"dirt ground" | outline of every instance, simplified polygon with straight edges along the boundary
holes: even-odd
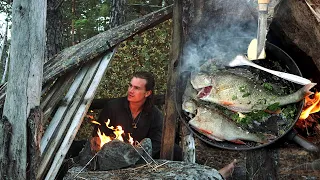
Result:
[[[287,140],[283,140],[278,142],[272,148],[276,148],[277,166],[276,175],[277,179],[290,179],[294,180],[303,179],[320,179],[320,153],[312,153],[307,151],[295,143]],[[233,180],[252,179],[258,179],[254,177],[248,177],[246,151],[236,151],[226,150],[215,147],[210,146],[198,139],[196,139],[196,162],[200,164],[206,165],[214,168],[219,169],[231,162],[233,159],[237,159],[238,161],[232,177],[228,178]],[[316,135],[307,139],[312,142],[319,147],[320,143],[320,132]]]

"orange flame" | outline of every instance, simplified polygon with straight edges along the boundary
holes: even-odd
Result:
[[[106,135],[102,132],[101,132],[99,128],[97,133],[100,139],[100,149],[101,149],[103,145],[115,139],[117,139],[121,141],[124,141],[122,135],[123,134],[125,133],[121,126],[116,126],[116,128],[112,127],[114,126],[109,126],[110,122],[110,119],[108,119],[107,122],[105,122],[106,127],[112,130],[115,136],[116,137],[111,137]],[[134,141],[129,132],[129,137],[128,142],[131,144],[133,144]],[[95,121],[90,121],[94,124],[101,125],[99,122]]]
[[[319,111],[320,111],[320,102],[319,104],[320,98],[320,93],[318,92],[316,92],[313,98],[310,98],[310,96],[308,96],[305,98],[305,102],[303,110],[301,114],[300,115],[299,119],[303,119],[301,120],[307,119],[310,114],[315,113]]]

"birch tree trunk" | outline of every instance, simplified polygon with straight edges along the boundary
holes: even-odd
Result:
[[[6,48],[5,50],[5,48],[7,45],[7,41],[8,27],[8,21],[6,21],[6,29],[4,35],[3,40],[1,44],[2,44],[0,51],[0,62],[2,62],[4,58]]]
[[[12,8],[12,26],[11,59],[9,67],[9,71],[7,91],[4,107],[3,116],[6,117],[12,126],[12,130],[11,141],[9,142],[8,161],[6,174],[8,179],[27,179],[27,165],[29,164],[29,160],[27,153],[27,125],[27,119],[31,109],[35,108],[40,105],[40,100],[43,70],[43,66],[45,46],[46,1],[40,0],[14,0]]]

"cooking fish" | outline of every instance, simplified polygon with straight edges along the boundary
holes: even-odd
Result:
[[[209,86],[213,83],[213,80],[211,76],[210,77],[207,73],[203,73],[202,72],[198,73],[196,75],[192,74],[191,77],[191,81],[190,81],[194,89],[198,89]]]
[[[287,95],[281,96],[274,93],[268,90],[260,84],[256,84],[253,80],[242,76],[236,75],[227,71],[221,71],[216,73],[209,76],[205,76],[202,74],[197,78],[205,78],[208,82],[208,78],[211,82],[211,85],[204,87],[199,91],[198,96],[199,99],[221,105],[233,111],[240,112],[251,112],[255,110],[265,110],[271,105],[275,104],[281,106],[288,104],[295,103],[301,101],[305,97],[314,93],[309,90],[317,84],[315,83],[311,83],[306,85],[294,93]]]
[[[225,140],[240,144],[246,144],[242,140],[252,141],[260,143],[267,143],[268,141],[264,135],[259,135],[247,132],[242,129],[236,125],[234,121],[231,120],[223,114],[218,111],[214,109],[209,109],[204,107],[200,107],[197,109],[197,113],[195,117],[188,122],[193,127],[198,131],[206,136],[211,139],[218,141],[225,141]]]
[[[182,98],[183,102],[182,105],[182,109],[186,112],[193,114],[196,114],[197,105],[195,101],[199,101],[199,99],[197,97],[197,91],[194,89],[193,88],[189,80],[187,84]]]

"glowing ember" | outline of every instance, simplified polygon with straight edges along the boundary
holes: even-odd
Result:
[[[122,135],[123,134],[125,133],[121,126],[116,126],[116,128],[112,127],[114,126],[109,126],[110,122],[110,119],[107,119],[109,120],[105,123],[106,127],[112,130],[115,136],[115,137],[108,136],[106,135],[98,129],[98,131],[97,133],[100,139],[100,147],[101,149],[103,145],[115,139],[117,139],[121,141],[124,141]],[[134,141],[129,132],[129,137],[128,142],[131,144],[133,144]],[[95,121],[90,121],[95,124],[102,125],[99,122]]]
[[[305,98],[305,102],[304,107],[301,114],[300,115],[299,119],[296,124],[297,125],[295,126],[304,131],[306,131],[307,135],[310,135],[308,128],[314,127],[318,125],[319,123],[315,115],[311,116],[309,115],[320,111],[320,93],[318,92],[313,95],[314,96],[309,96]]]
[[[320,98],[320,93],[318,92],[316,93],[315,94],[313,98],[307,97],[305,99],[305,104],[302,112],[299,118],[300,119],[307,119],[307,118],[310,114],[315,113],[319,111],[320,111],[320,102],[319,104]]]

